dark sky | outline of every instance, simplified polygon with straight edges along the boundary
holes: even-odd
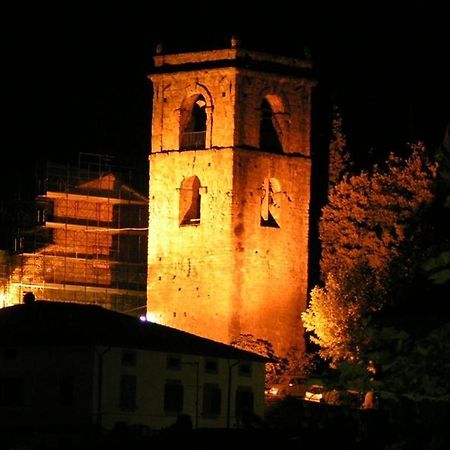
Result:
[[[228,47],[231,33],[239,33],[243,47],[301,57],[306,46],[312,55],[323,101],[335,101],[341,108],[351,150],[357,158],[364,159],[366,154],[396,150],[410,140],[422,139],[431,146],[436,146],[442,138],[445,123],[449,120],[450,91],[449,52],[450,45],[449,28],[443,8],[430,1],[387,2],[382,0],[357,7],[350,2],[327,2],[316,0],[313,5],[300,1],[295,6],[285,2],[273,2],[270,7],[257,2],[253,11],[241,12],[239,3],[197,2],[178,7],[171,2],[157,6],[152,1],[143,6],[77,6],[47,9],[40,4],[34,7],[16,7],[5,15],[3,73],[6,77],[2,94],[7,120],[2,146],[14,161],[3,174],[0,185],[2,199],[21,194],[26,196],[35,161],[50,159],[62,162],[77,162],[78,152],[113,154],[126,164],[147,166],[151,103],[151,89],[145,75],[150,71],[156,42],[163,41],[166,52],[210,48]]]

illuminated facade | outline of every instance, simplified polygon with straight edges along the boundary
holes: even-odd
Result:
[[[303,350],[304,344],[300,314],[306,309],[308,278],[308,244],[311,165],[310,151],[311,93],[314,83],[310,78],[311,62],[230,48],[223,50],[154,56],[155,68],[150,77],[154,87],[150,168],[150,189],[147,314],[151,320],[219,341],[228,343],[243,333],[270,341],[278,353],[283,354],[293,347]]]
[[[106,170],[94,170],[91,164],[88,170],[48,164],[43,193],[37,199],[37,226],[18,235],[16,253],[10,261],[10,273],[2,306],[21,303],[24,292],[31,291],[40,299],[99,304],[107,308],[125,312],[135,315],[141,315],[145,312],[146,296],[146,266],[148,199],[121,182],[116,175]]]

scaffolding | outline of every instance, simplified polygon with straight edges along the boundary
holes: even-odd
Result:
[[[38,195],[36,199],[36,223],[34,227],[19,234],[16,239],[16,251],[12,258],[9,280],[9,295],[14,303],[20,302],[24,292],[31,291],[40,299],[99,304],[107,308],[136,315],[146,313],[146,296],[148,217],[148,198],[123,182],[124,178],[132,181],[132,172],[128,169],[113,166],[111,157],[103,155],[80,154],[78,165],[74,167],[48,163],[38,178]]]

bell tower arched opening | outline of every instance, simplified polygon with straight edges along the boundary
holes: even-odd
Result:
[[[260,123],[260,139],[259,146],[260,150],[266,151],[271,153],[284,154],[281,140],[281,131],[276,123],[276,113],[273,109],[268,99],[264,98],[261,103],[260,112],[261,110]]]
[[[184,101],[181,109],[180,126],[180,150],[187,150],[204,149],[206,141],[207,120],[206,105],[205,98],[201,95],[195,95],[188,98]]]

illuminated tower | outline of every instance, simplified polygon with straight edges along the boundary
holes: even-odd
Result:
[[[154,87],[150,165],[150,204],[147,309],[151,320],[227,343],[241,334],[249,334],[270,341],[278,353],[284,354],[293,346],[304,349],[301,314],[306,308],[308,279],[308,234],[311,168],[310,149],[311,91],[314,84],[310,78],[311,62],[232,48],[222,50],[154,56],[155,68],[150,77]]]

